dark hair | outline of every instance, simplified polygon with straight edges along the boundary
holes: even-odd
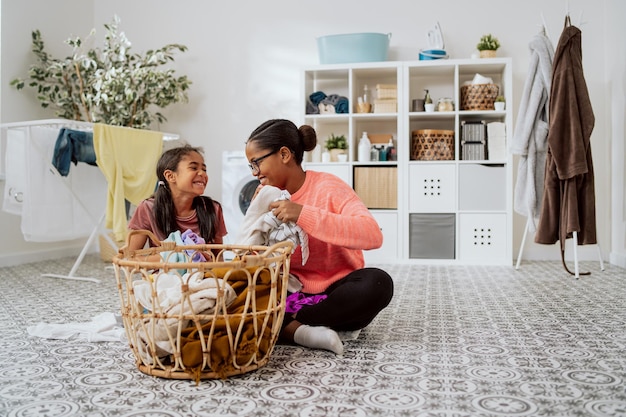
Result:
[[[271,151],[278,151],[281,147],[285,146],[291,150],[295,156],[296,163],[300,166],[303,160],[304,151],[310,151],[314,149],[317,144],[317,136],[314,128],[308,125],[303,125],[299,128],[291,121],[283,119],[273,119],[265,122],[255,129],[251,134],[247,142],[257,142],[259,148]]]
[[[169,187],[164,175],[165,170],[176,171],[180,162],[185,156],[195,152],[202,155],[204,150],[200,147],[193,147],[186,143],[185,145],[168,150],[162,154],[157,164],[156,173],[159,181],[159,185],[153,195],[154,200],[153,209],[153,214],[157,227],[167,236],[178,229],[176,218],[176,213],[174,204]],[[214,201],[209,197],[205,196],[198,196],[194,198],[193,207],[196,211],[200,233],[200,236],[208,243],[212,243],[216,235],[216,227],[217,217],[214,205]]]

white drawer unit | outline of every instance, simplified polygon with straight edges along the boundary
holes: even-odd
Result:
[[[412,213],[431,213],[451,212],[455,211],[456,175],[456,166],[453,164],[413,164],[409,166],[409,211]]]
[[[377,219],[384,234],[383,248],[365,253],[367,262],[384,262],[392,260],[422,264],[485,264],[512,265],[513,189],[513,157],[507,152],[514,113],[512,62],[510,58],[450,59],[419,61],[392,61],[346,64],[319,65],[304,69],[302,75],[301,122],[316,128],[319,149],[304,156],[306,169],[327,171],[338,175],[354,188]],[[321,162],[319,151],[332,135],[344,135],[347,142],[347,162]],[[321,92],[328,96],[334,94],[342,97],[342,104],[338,112],[329,113],[327,108],[314,108]],[[393,105],[378,111],[367,111],[368,106],[357,106],[363,96],[367,86],[372,104],[387,100],[388,89],[393,92]],[[463,157],[463,140],[485,142],[484,153]],[[427,89],[434,102],[445,101],[446,106],[429,113],[417,105],[424,97]],[[494,111],[492,91],[495,87],[506,102],[505,110]],[[492,79],[488,89],[467,87],[478,75]],[[359,152],[359,142],[366,131],[374,152]],[[387,160],[384,150],[391,137],[394,151],[392,160]],[[470,126],[483,126],[480,136],[471,136]]]
[[[459,252],[459,259],[466,261],[478,261],[481,263],[494,264],[498,264],[507,258],[507,250],[509,247],[506,240],[511,238],[507,233],[506,222],[507,218],[505,214],[485,214],[463,213],[459,215],[459,233],[464,238],[459,240],[460,245]]]
[[[367,263],[378,263],[393,262],[398,260],[398,241],[397,237],[398,231],[398,216],[396,212],[373,211],[372,214],[378,222],[384,237],[383,244],[379,249],[364,251],[364,256]]]
[[[463,164],[459,166],[459,210],[464,211],[506,211],[506,168],[502,165],[472,164]]]

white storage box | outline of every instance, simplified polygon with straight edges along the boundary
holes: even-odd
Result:
[[[410,214],[410,221],[409,230],[410,236],[409,257],[413,259],[455,259],[455,214],[447,213],[445,214]]]
[[[498,165],[464,164],[459,166],[459,209],[465,211],[506,211],[506,171],[504,166]]]
[[[506,258],[507,252],[506,219],[506,214],[480,213],[461,213],[459,216],[459,231],[461,238],[460,240],[459,259],[466,261],[479,261],[486,264],[499,264]]]
[[[409,209],[411,212],[432,213],[451,212],[455,211],[455,174],[456,172],[454,164],[444,164],[437,163],[431,164],[409,165],[409,172],[410,191],[409,196]]]

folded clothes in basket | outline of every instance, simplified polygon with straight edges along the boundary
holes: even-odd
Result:
[[[237,295],[225,314],[219,314],[211,321],[201,326],[191,325],[182,331],[180,345],[183,364],[189,368],[195,368],[203,364],[203,352],[210,352],[210,368],[219,374],[227,375],[235,371],[237,367],[246,365],[254,355],[257,361],[269,354],[273,345],[273,329],[277,335],[279,323],[273,321],[279,316],[275,313],[280,302],[272,292],[280,293],[280,288],[272,289],[272,278],[269,269],[260,270],[254,285],[250,285],[248,274],[255,274],[257,268],[251,267],[245,270],[213,269],[213,274],[217,277],[228,275],[228,280]],[[249,298],[254,296],[255,302],[250,304]]]

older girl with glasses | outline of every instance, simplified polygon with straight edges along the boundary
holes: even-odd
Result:
[[[389,304],[393,294],[393,282],[389,274],[379,268],[364,268],[363,250],[380,248],[383,238],[379,225],[353,189],[341,179],[331,174],[302,169],[304,151],[312,151],[317,143],[316,131],[309,125],[299,127],[287,120],[277,119],[267,121],[254,130],[246,143],[246,153],[253,175],[261,182],[260,187],[271,185],[290,192],[291,199],[272,202],[267,209],[283,222],[294,222],[307,233],[309,254],[307,262],[303,266],[301,248],[297,248],[291,259],[291,271],[302,284],[302,298],[315,299],[315,303],[301,305],[296,312],[286,314],[281,333],[281,340],[313,348],[329,350],[339,355],[343,353],[342,339],[346,335],[354,336],[371,322],[381,310]]]

